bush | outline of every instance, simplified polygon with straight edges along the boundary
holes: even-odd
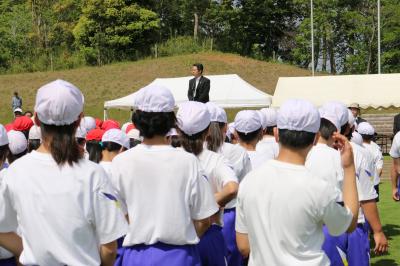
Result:
[[[169,56],[185,54],[189,54],[207,51],[211,51],[210,42],[207,38],[201,41],[196,41],[193,37],[187,36],[180,36],[178,37],[172,38],[163,43],[158,46],[158,56]]]

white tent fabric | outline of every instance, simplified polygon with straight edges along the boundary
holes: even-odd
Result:
[[[370,107],[377,108],[382,107],[386,108],[391,106],[400,107],[400,74],[373,74],[369,75],[353,75],[306,77],[285,77],[279,78],[273,98],[272,106],[277,107],[281,106],[287,99],[296,98],[309,100],[318,107],[328,101],[335,100],[340,101],[348,105],[352,103],[359,103],[361,108],[366,108]]]
[[[237,74],[230,74],[228,75],[211,75],[206,77],[210,79],[210,101],[215,103],[224,108],[260,107],[266,107],[271,105],[272,96],[259,90],[239,77]],[[174,96],[177,105],[188,100],[187,95],[189,80],[194,77],[179,77],[177,78],[156,78],[151,84],[163,85],[169,89]],[[128,109],[132,109],[133,100],[135,96],[135,92],[129,95],[118,99],[104,102],[104,108],[107,109],[111,108]]]

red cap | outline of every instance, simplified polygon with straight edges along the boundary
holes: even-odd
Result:
[[[102,129],[106,131],[110,129],[120,129],[120,126],[118,122],[114,120],[108,119],[110,120],[107,120],[103,121],[101,128]]]
[[[30,129],[34,124],[31,118],[30,118],[26,116],[20,116],[15,119],[13,123],[14,129],[14,130],[19,131],[26,131]]]
[[[95,120],[96,126],[96,128],[101,128],[103,121],[100,119],[96,118]]]
[[[87,141],[95,140],[96,141],[101,141],[102,139],[103,134],[104,136],[105,131],[101,129],[94,129],[92,130],[91,130],[87,133],[86,138]]]
[[[134,124],[129,124],[126,129],[126,134],[131,130],[136,128]]]
[[[14,129],[14,127],[12,123],[8,124],[7,124],[4,126],[6,130],[6,132],[8,132]]]

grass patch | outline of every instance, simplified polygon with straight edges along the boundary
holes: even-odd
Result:
[[[378,205],[380,216],[384,232],[389,241],[389,250],[388,254],[381,256],[375,256],[373,253],[373,249],[371,249],[371,266],[396,266],[400,265],[400,202],[394,202],[391,197],[391,184],[389,180],[381,183],[380,186],[380,201]],[[373,247],[375,243],[371,242],[371,247]]]
[[[0,112],[0,123],[5,124],[12,120],[11,105],[12,93],[16,90],[23,97],[23,110],[32,110],[37,89],[47,82],[60,78],[71,82],[80,88],[85,96],[85,114],[103,118],[103,102],[127,95],[148,84],[156,78],[186,76],[190,75],[190,68],[193,63],[200,62],[205,65],[205,75],[218,74],[229,74],[236,73],[253,85],[263,91],[272,94],[274,90],[279,77],[288,76],[301,76],[310,75],[310,71],[293,66],[277,63],[272,63],[243,57],[236,55],[217,52],[211,52],[151,59],[147,59],[134,62],[125,62],[99,67],[83,67],[71,70],[5,75],[0,75],[0,104],[2,108]],[[109,117],[125,123],[130,118],[130,112],[122,110],[113,110],[109,112]]]

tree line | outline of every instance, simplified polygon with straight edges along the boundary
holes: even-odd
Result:
[[[264,60],[277,61],[297,65],[304,68],[311,68],[311,52],[310,0],[1,0],[0,5],[0,73],[50,70],[72,68],[82,65],[102,65],[114,62],[134,60],[151,56],[158,56],[203,50],[216,50],[238,54]],[[377,73],[378,65],[377,53],[378,40],[377,0],[314,0],[314,63],[317,70],[334,74],[339,73]],[[400,72],[400,0],[381,0],[381,51],[382,73]]]

